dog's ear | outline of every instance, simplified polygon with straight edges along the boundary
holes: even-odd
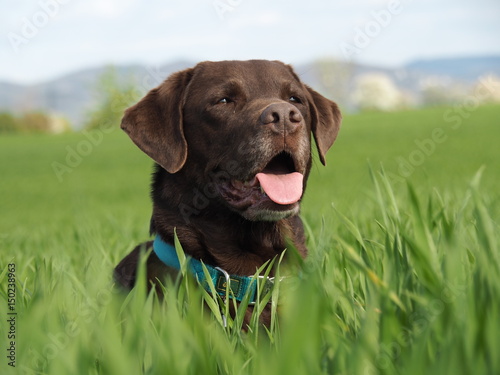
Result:
[[[309,87],[306,87],[312,98],[311,106],[312,122],[312,132],[317,146],[320,159],[323,165],[326,165],[325,155],[336,139],[340,126],[342,118],[341,113],[336,103],[326,98]]]
[[[127,109],[121,123],[121,127],[138,147],[171,174],[179,171],[183,166],[187,158],[187,142],[184,135],[182,110],[184,103],[185,92],[193,73],[193,69],[188,69],[173,74],[157,88],[153,89],[137,104]]]

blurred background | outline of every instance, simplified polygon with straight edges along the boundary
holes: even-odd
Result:
[[[281,0],[188,0],[140,2],[136,0],[42,0],[26,1],[2,0],[0,7],[0,152],[1,240],[13,235],[10,230],[28,230],[51,223],[55,232],[68,223],[78,224],[86,214],[127,218],[143,223],[138,239],[145,234],[150,213],[149,182],[152,162],[118,128],[124,109],[138,101],[148,90],[160,84],[171,73],[205,60],[240,59],[277,59],[292,64],[303,81],[339,104],[345,117],[338,140],[328,155],[329,168],[322,168],[315,157],[310,184],[316,192],[306,195],[303,216],[312,221],[318,220],[317,212],[331,213],[331,201],[341,210],[364,210],[367,196],[373,190],[366,164],[376,169],[383,165],[395,189],[404,193],[406,180],[424,190],[461,191],[480,168],[486,166],[482,185],[497,198],[500,155],[497,142],[500,129],[500,1],[362,0],[348,2]],[[22,220],[12,220],[12,215],[22,215]],[[102,216],[91,221],[102,222]]]
[[[118,122],[125,107],[138,100],[146,91],[160,83],[172,72],[204,60],[245,59],[277,59],[292,64],[305,82],[339,103],[345,113],[364,111],[389,111],[430,106],[461,105],[472,97],[475,105],[500,101],[500,2],[496,0],[442,0],[438,2],[429,0],[361,0],[348,2],[281,0],[197,0],[140,2],[136,0],[48,0],[26,1],[2,0],[0,18],[0,132],[64,132],[96,127],[103,121]]]

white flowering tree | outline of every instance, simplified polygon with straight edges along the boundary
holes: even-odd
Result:
[[[500,103],[500,77],[493,75],[488,75],[480,78],[473,88],[473,94],[479,99],[480,103]]]
[[[386,74],[378,73],[368,73],[360,76],[356,79],[354,92],[352,98],[355,105],[362,110],[373,110],[390,111],[398,109],[407,105],[409,100],[396,86],[391,79]]]

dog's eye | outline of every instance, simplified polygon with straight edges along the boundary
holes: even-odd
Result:
[[[291,96],[289,99],[289,101],[295,103],[299,103],[299,104],[303,102],[296,96]]]
[[[227,104],[232,102],[233,101],[229,98],[225,97],[219,100],[218,101],[217,103],[220,104]]]

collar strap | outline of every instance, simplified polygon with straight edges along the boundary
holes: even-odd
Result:
[[[229,275],[226,271],[221,268],[203,264],[207,270],[216,292],[223,298],[227,297],[235,299],[241,303],[248,294],[249,298],[249,305],[254,305],[257,301],[257,283],[254,276],[249,276]],[[175,247],[165,242],[157,235],[153,244],[153,249],[158,258],[166,265],[177,270],[181,268]],[[187,267],[190,273],[192,273],[207,292],[211,292],[210,286],[204,271],[202,262],[191,257],[187,257]],[[265,283],[262,295],[265,295],[272,287],[274,283],[274,278],[267,277]],[[230,296],[226,296],[226,288],[229,281]]]

